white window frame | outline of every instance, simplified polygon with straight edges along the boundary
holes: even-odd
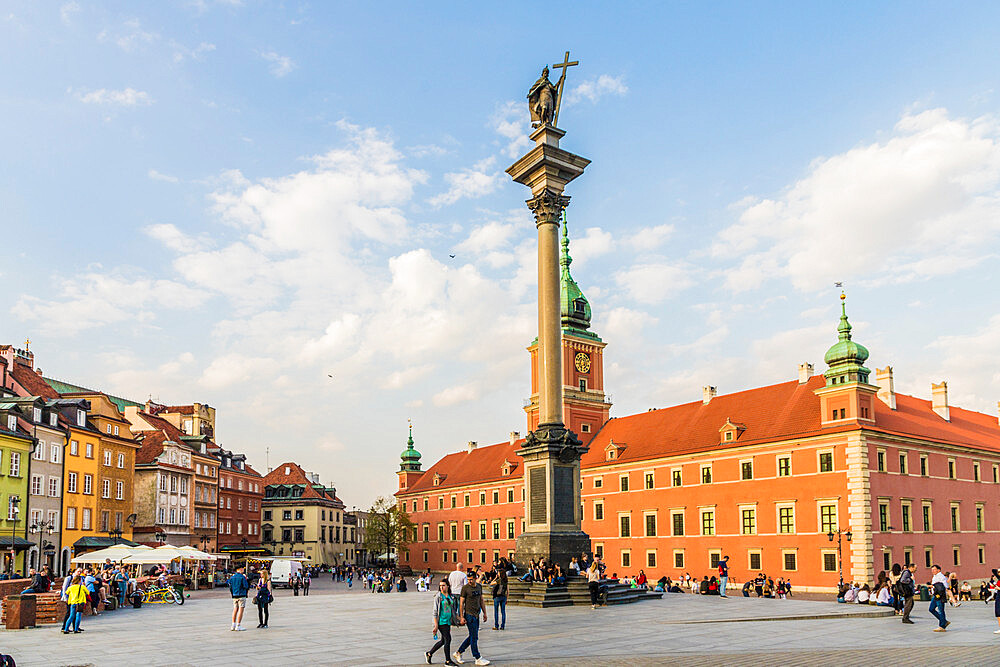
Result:
[[[105,450],[103,453],[103,465],[108,467],[112,466],[112,452],[109,450]],[[109,427],[110,429],[110,424]]]
[[[54,443],[50,444],[50,462],[56,464],[60,463],[60,453],[61,445]]]

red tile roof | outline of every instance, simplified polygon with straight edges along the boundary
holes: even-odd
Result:
[[[167,439],[165,435],[160,431],[146,431],[142,433],[142,442],[141,446],[136,453],[136,464],[146,464],[153,463],[158,456],[163,453],[164,443]]]
[[[163,411],[172,413],[187,414],[194,414],[194,405],[186,405],[184,406],[166,406]]]
[[[14,379],[19,384],[32,395],[36,395],[51,400],[57,399],[61,396],[39,375],[33,370],[25,366],[19,364],[15,364],[9,373]]]
[[[184,435],[182,431],[166,420],[149,414],[145,412],[139,411],[138,415],[153,427],[161,431],[171,440],[180,443],[181,439]]]
[[[801,384],[797,380],[714,397],[708,404],[698,401],[609,420],[595,435],[581,461],[584,470],[606,464],[606,450],[612,441],[621,448],[615,462],[626,462],[711,451],[720,448],[720,428],[728,421],[747,426],[735,443],[725,443],[726,447],[772,442],[800,437],[857,430],[853,422],[831,428],[821,426],[820,401],[814,392],[824,385],[824,377],[816,376]],[[950,421],[945,421],[933,411],[930,401],[896,393],[897,409],[891,410],[879,400],[875,404],[875,425],[865,426],[865,430],[1000,452],[1000,423],[992,416],[956,407],[950,407]],[[397,494],[402,495],[517,478],[522,476],[522,466],[518,465],[507,478],[500,473],[504,459],[521,464],[521,459],[514,453],[521,447],[522,440],[512,445],[508,442],[447,455],[435,463],[408,489]],[[433,484],[435,475],[441,475],[439,486]]]
[[[522,459],[514,453],[524,444],[524,438],[512,444],[508,442],[475,448],[471,451],[465,451],[449,454],[437,462],[420,477],[405,493],[410,493],[447,488],[451,488],[497,480],[520,479],[522,472]],[[518,464],[511,471],[510,476],[503,476],[501,470],[505,460]],[[437,487],[433,484],[435,475],[443,476]]]
[[[281,484],[292,485],[304,485],[305,488],[301,497],[308,498],[317,498],[330,499],[331,495],[316,489],[312,481],[308,479],[304,470],[297,464],[293,462],[286,462],[277,466],[263,478],[265,485],[277,485]],[[285,468],[289,468],[289,473],[285,474]]]

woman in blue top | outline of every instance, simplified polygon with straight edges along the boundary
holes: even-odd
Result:
[[[439,590],[434,599],[434,635],[436,639],[439,632],[441,637],[434,645],[431,650],[425,653],[426,662],[432,665],[432,656],[439,648],[444,647],[445,665],[456,665],[451,659],[451,625],[457,618],[458,612],[454,599],[450,593],[450,589],[447,579],[442,579],[439,583]]]

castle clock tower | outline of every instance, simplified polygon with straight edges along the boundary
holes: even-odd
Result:
[[[566,219],[563,211],[563,219],[560,262],[561,268],[560,284],[561,338],[563,362],[563,422],[568,429],[576,433],[584,444],[589,443],[593,436],[609,418],[611,402],[604,392],[603,353],[606,342],[589,330],[591,319],[591,306],[570,273],[571,259]],[[526,405],[528,432],[535,431],[539,422],[539,374],[538,341],[535,340],[528,349],[530,356],[532,394]]]

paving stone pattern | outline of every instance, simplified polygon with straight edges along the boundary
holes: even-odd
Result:
[[[668,595],[662,600],[596,610],[574,607],[546,610],[509,606],[507,631],[492,631],[492,615],[481,631],[481,652],[496,664],[517,665],[706,665],[849,665],[1000,664],[1000,637],[992,607],[975,602],[947,610],[953,624],[947,633],[935,633],[925,603],[918,606],[914,626],[902,626],[897,617],[860,617],[872,608],[826,602]],[[225,590],[195,592],[184,606],[148,605],[137,611],[129,608],[84,620],[82,635],[62,635],[54,625],[19,631],[0,631],[0,652],[14,654],[19,666],[212,665],[419,665],[431,643],[431,593],[373,594],[317,579],[310,597],[293,597],[289,591],[277,592],[269,630],[256,630],[256,608],[249,604],[242,634],[229,631],[230,601]],[[460,640],[466,632],[458,627],[453,634]],[[434,663],[444,663],[439,652]]]

